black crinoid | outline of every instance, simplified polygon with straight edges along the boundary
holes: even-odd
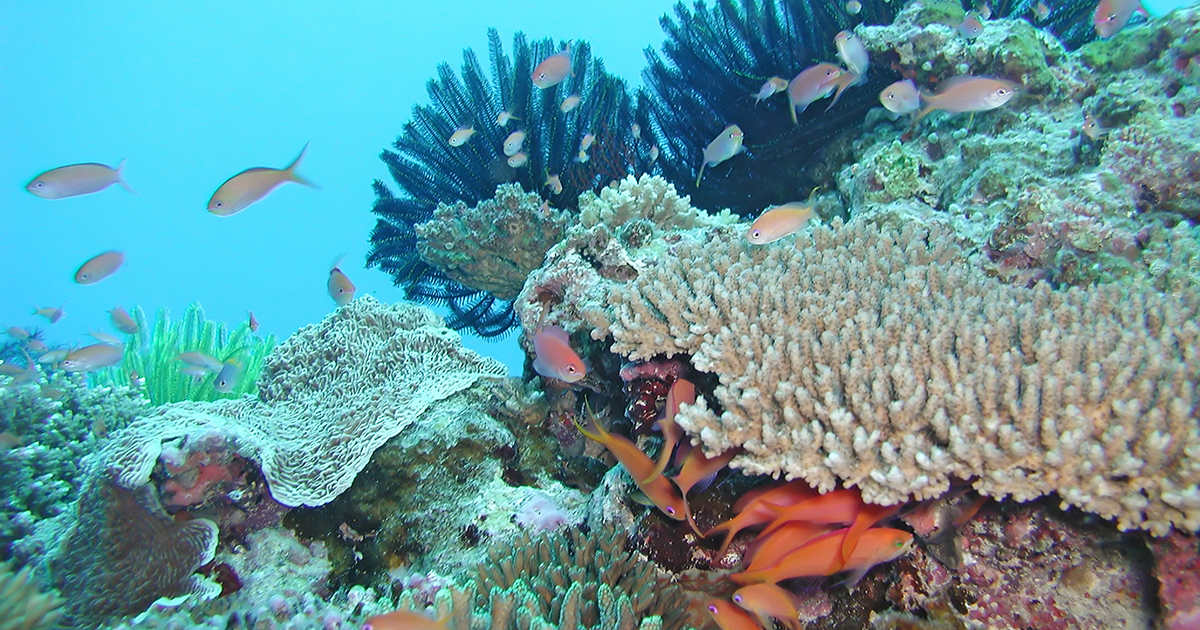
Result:
[[[788,81],[810,65],[836,61],[835,34],[858,24],[890,24],[902,1],[862,0],[860,12],[851,16],[841,3],[824,0],[718,0],[712,8],[699,1],[691,10],[681,2],[675,6],[675,17],[665,16],[660,20],[667,36],[661,55],[650,48],[645,52],[650,64],[643,76],[649,92],[649,113],[655,134],[661,138],[664,176],[690,197],[695,205],[709,209],[728,208],[742,215],[753,214],[772,204],[806,199],[815,183],[805,175],[806,167],[814,162],[823,146],[835,135],[863,119],[867,109],[878,104],[877,93],[899,77],[873,64],[866,84],[847,89],[836,106],[826,113],[826,101],[816,101],[800,114],[797,125],[791,121],[786,93],[757,102],[753,95],[768,78],[776,76]],[[705,170],[703,180],[695,186],[704,148],[730,123],[742,128],[747,153]]]
[[[570,43],[573,76],[543,91],[532,84],[531,75],[537,63],[565,48],[549,39],[529,42],[522,33],[515,34],[512,59],[505,53],[497,30],[489,29],[490,77],[473,50],[466,49],[460,77],[447,63],[439,65],[437,77],[426,84],[431,103],[417,106],[392,149],[381,154],[399,190],[396,194],[383,182],[375,181],[377,223],[371,235],[372,249],[367,262],[389,273],[410,299],[445,305],[452,311],[448,324],[455,329],[470,329],[484,337],[500,336],[516,325],[511,302],[458,282],[420,257],[415,225],[430,220],[438,203],[475,205],[492,197],[499,185],[515,181],[526,191],[537,192],[556,208],[574,208],[579,192],[598,189],[628,174],[644,172],[651,164],[649,140],[639,140],[637,130],[647,125],[634,107],[624,81],[607,73],[599,59],[592,58],[587,42]],[[528,162],[512,167],[502,145],[515,130],[526,134],[521,150]],[[472,126],[476,133],[460,146],[450,146],[448,140],[456,130]],[[580,160],[580,144],[588,133],[595,137],[585,160]],[[576,109],[563,113],[563,100],[572,95],[581,97]],[[563,189],[559,194],[546,184],[549,175],[558,175]],[[502,111],[514,116],[504,126],[497,120]]]

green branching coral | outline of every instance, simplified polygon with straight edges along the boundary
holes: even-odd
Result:
[[[140,330],[129,338],[122,366],[97,372],[93,378],[96,384],[127,384],[132,372],[145,379],[144,392],[154,405],[190,400],[197,401],[237,398],[253,393],[265,359],[275,345],[275,338],[272,334],[265,338],[253,335],[247,322],[241,322],[229,332],[224,324],[206,320],[203,308],[194,302],[186,310],[182,319],[172,322],[167,308],[159,309],[152,332],[148,332],[145,315],[139,307],[132,310],[131,315]],[[236,360],[241,362],[243,371],[240,379],[229,393],[220,393],[213,387],[214,375],[197,378],[183,373],[180,368],[187,367],[176,358],[183,352],[202,352],[223,361]]]
[[[490,630],[582,630],[587,629],[622,630],[684,630],[686,616],[678,586],[661,582],[654,564],[625,549],[626,537],[612,529],[588,532],[572,529],[565,533],[554,533],[534,538],[527,535],[492,547],[489,551],[489,561],[479,565],[475,578],[465,587],[453,586],[438,593],[434,606],[439,618],[450,618],[450,627],[463,630],[486,628]],[[420,609],[414,590],[401,594],[399,608]]]

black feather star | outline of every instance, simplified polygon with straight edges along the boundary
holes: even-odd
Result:
[[[536,191],[557,207],[573,208],[580,192],[597,189],[630,173],[644,172],[651,166],[650,143],[638,140],[635,123],[646,118],[635,109],[624,81],[605,72],[602,62],[591,57],[589,45],[580,41],[569,46],[574,74],[559,84],[543,90],[535,87],[530,77],[537,62],[564,49],[549,39],[529,42],[521,32],[515,35],[511,60],[505,53],[497,30],[488,30],[490,77],[474,51],[466,49],[460,78],[447,63],[439,65],[436,78],[426,84],[431,103],[414,107],[412,118],[393,147],[381,155],[400,192],[394,193],[381,181],[374,182],[376,222],[367,266],[377,266],[389,274],[409,299],[448,306],[452,314],[447,324],[456,329],[469,328],[483,337],[501,336],[516,324],[511,303],[457,282],[420,257],[414,225],[430,220],[437,203],[463,202],[472,206],[493,196],[498,185],[516,181],[525,191]],[[511,167],[502,145],[515,130],[526,134],[521,151],[528,157],[523,166]],[[449,146],[448,140],[459,128],[474,128],[473,136],[460,146]],[[546,186],[548,176],[558,174],[563,190],[558,194]],[[563,113],[562,102],[570,95],[580,96],[578,107]],[[587,133],[595,140],[583,159],[579,147]],[[513,117],[502,125],[497,116],[508,111]]]

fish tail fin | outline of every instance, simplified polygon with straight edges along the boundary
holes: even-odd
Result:
[[[698,188],[700,185],[704,170],[706,166],[706,162],[701,164],[702,165],[698,173],[695,186]]]
[[[310,143],[306,143],[297,157],[284,169],[290,180],[303,185],[317,189],[321,188],[314,183],[296,172],[296,170],[305,156]]]
[[[118,164],[115,170],[117,179],[116,182],[131,194],[138,195],[138,193],[133,189],[130,186],[124,179],[124,169],[126,165],[127,159],[123,158]]]

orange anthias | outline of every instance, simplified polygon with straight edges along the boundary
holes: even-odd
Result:
[[[835,525],[802,521],[792,521],[766,535],[759,535],[749,546],[744,556],[750,562],[744,571],[750,572],[768,568],[777,563],[783,556],[817,538],[839,528]]]
[[[765,583],[744,586],[733,594],[732,601],[736,604],[757,617],[761,625],[765,628],[773,627],[769,618],[777,619],[791,630],[800,630],[798,606],[800,602],[794,594],[774,584]]]
[[[722,630],[762,630],[750,615],[730,602],[724,600],[715,599],[708,601],[707,610]]]
[[[665,514],[674,520],[686,520],[687,512],[682,495],[673,483],[664,476],[651,474],[655,467],[655,462],[642,452],[633,442],[621,436],[612,434],[596,423],[589,412],[587,428],[576,421],[576,426],[583,435],[605,446],[625,468],[643,493]]]
[[[912,534],[900,530],[885,528],[868,529],[861,537],[844,565],[841,560],[842,544],[850,528],[844,528],[818,538],[786,554],[774,565],[766,569],[738,573],[730,576],[736,583],[744,585],[760,583],[776,583],[782,580],[799,577],[831,575],[844,570],[854,572],[847,584],[853,585],[874,565],[892,560],[906,553],[912,546]]]
[[[874,524],[898,511],[899,506],[881,506],[864,503],[858,490],[852,489],[842,489],[829,492],[790,506],[777,508],[774,521],[760,535],[768,535],[788,522],[797,521],[806,521],[825,524],[850,524],[849,531],[844,541],[841,557],[843,561],[848,561],[851,552],[861,535]]]
[[[771,522],[775,517],[779,506],[789,506],[819,496],[816,491],[803,482],[794,481],[749,492],[735,503],[734,508],[739,514],[731,519],[720,524],[706,532],[705,537],[724,530],[726,534],[717,555],[723,555],[737,533],[743,529]]]
[[[434,620],[418,612],[403,610],[397,610],[387,614],[373,616],[367,619],[364,629],[377,630],[449,630],[448,617]]]
[[[668,391],[664,416],[658,423],[664,439],[663,445],[657,462],[652,472],[645,480],[649,481],[651,477],[662,475],[669,465],[673,451],[683,435],[683,430],[673,421],[679,410],[681,403],[694,403],[696,399],[695,385],[686,379],[677,378]]]

